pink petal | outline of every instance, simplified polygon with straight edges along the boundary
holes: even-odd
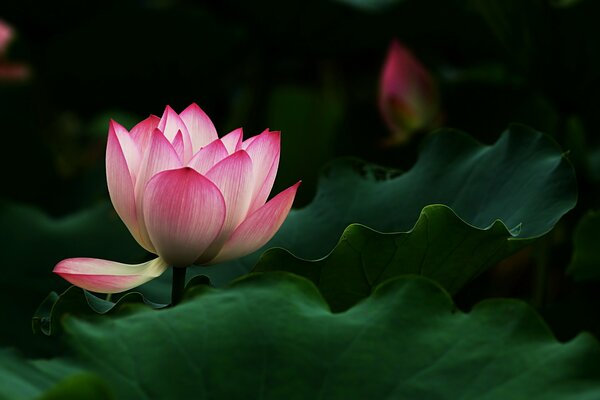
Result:
[[[197,261],[200,265],[203,260],[209,260],[215,256],[237,226],[243,221],[247,214],[251,199],[252,179],[252,161],[248,155],[244,150],[240,150],[229,156],[217,164],[206,174],[206,178],[212,181],[220,190],[224,198],[226,209],[226,216],[223,226],[219,235]]]
[[[130,135],[137,145],[140,152],[143,156],[145,150],[150,144],[153,131],[158,128],[158,125],[161,119],[154,115],[150,115],[150,116],[133,127],[130,132]]]
[[[130,265],[106,260],[89,258],[72,258],[63,260],[56,265],[53,272],[59,275],[66,280],[74,285],[90,291],[102,293],[119,293],[134,288],[147,282],[161,275],[167,268],[167,264],[160,257],[142,264]]]
[[[260,208],[246,218],[235,230],[216,257],[209,261],[210,265],[238,258],[251,253],[257,250],[268,242],[280,228],[288,214],[290,210],[300,182],[280,193]]]
[[[217,163],[229,155],[224,145],[218,138],[205,147],[201,148],[188,163],[188,166],[194,169],[201,174],[205,174],[209,170]]]
[[[246,149],[253,162],[254,172],[253,178],[254,182],[253,195],[253,199],[250,208],[249,213],[253,212],[263,205],[264,205],[268,197],[273,186],[278,168],[280,153],[280,132],[276,131],[272,132],[267,131],[255,137],[257,138],[249,144]]]
[[[204,252],[220,233],[225,217],[226,210],[223,196],[215,184],[191,168],[187,167],[180,169],[165,171],[158,174],[148,183],[144,195],[144,218],[146,222],[149,235],[159,255],[169,264],[176,267],[182,267],[190,265]]]
[[[109,129],[106,154],[106,164],[107,184],[110,198],[117,213],[120,217],[136,240],[140,243],[140,237],[135,200],[134,189],[134,180],[128,167],[121,143],[115,129]]]
[[[114,134],[118,139],[129,169],[131,175],[135,180],[140,161],[140,154],[137,146],[127,130],[122,126],[113,120],[110,120],[109,127],[109,135]]]
[[[181,167],[182,164],[174,148],[160,130],[156,129],[152,135],[152,139],[141,163],[135,188],[135,193],[137,216],[140,232],[140,245],[149,251],[154,253],[154,247],[149,237],[146,227],[146,222],[144,221],[143,210],[144,191],[149,180],[160,172]]]
[[[174,139],[172,144],[175,151],[178,155],[180,160],[184,160],[184,149],[183,136],[181,131],[178,131],[178,132]]]
[[[184,122],[188,130],[191,140],[194,154],[201,148],[212,142],[218,138],[217,132],[211,120],[197,104],[193,103],[180,113],[180,117]]]
[[[260,136],[260,134],[251,137],[243,141],[241,148],[245,150],[247,149],[250,144]],[[270,132],[269,129],[265,129],[261,134],[264,134]]]
[[[232,154],[242,148],[241,147],[243,134],[242,128],[237,128],[223,137],[221,139],[227,150],[228,154]]]
[[[193,151],[190,135],[185,123],[181,118],[170,106],[166,106],[165,110],[157,128],[162,131],[166,138],[171,142],[173,142],[178,131],[181,131],[183,136],[184,150],[184,162],[186,162],[192,157]]]

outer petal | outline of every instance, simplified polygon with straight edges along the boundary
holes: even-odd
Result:
[[[143,214],[143,204],[144,198],[143,196],[146,185],[151,178],[160,172],[181,167],[181,162],[176,152],[171,144],[165,137],[160,130],[156,129],[153,133],[150,145],[146,152],[142,161],[135,188],[136,210],[140,233],[140,238],[139,243],[150,252],[155,252],[154,247],[149,237],[147,232]]]
[[[150,144],[153,131],[158,128],[158,125],[161,119],[154,115],[150,115],[150,116],[136,125],[131,129],[130,134],[132,138],[137,145],[141,155],[143,156],[144,152],[148,148]]]
[[[225,146],[228,152],[228,154],[232,154],[242,148],[241,147],[243,134],[242,128],[237,128],[220,139]]]
[[[197,104],[193,103],[180,113],[181,118],[187,127],[191,140],[194,154],[201,148],[212,142],[218,138],[217,132],[211,120]]]
[[[140,154],[137,146],[127,130],[122,126],[113,120],[110,120],[109,127],[109,136],[114,135],[117,137],[127,163],[130,174],[135,180],[140,161]]]
[[[229,155],[222,141],[218,139],[199,150],[189,162],[188,166],[194,169],[201,174],[205,174],[209,170],[217,163],[225,158]]]
[[[225,217],[226,210],[223,196],[215,184],[191,168],[187,167],[180,169],[165,171],[155,176],[147,185],[144,196],[144,218],[146,222],[149,235],[159,255],[169,264],[176,267],[181,267],[190,265],[204,252],[220,233]]]
[[[201,264],[203,260],[209,260],[215,256],[234,230],[246,217],[250,204],[252,192],[252,161],[248,155],[244,150],[240,150],[229,156],[217,164],[206,174],[206,178],[212,181],[220,190],[224,198],[226,209],[226,216],[223,226],[219,235],[204,253],[197,262]]]
[[[169,106],[167,106],[157,128],[162,131],[166,138],[172,143],[173,143],[178,132],[182,132],[184,148],[184,162],[187,162],[192,156],[193,152],[191,139],[186,125],[179,115]]]
[[[251,204],[249,212],[251,213],[264,205],[273,186],[278,168],[280,153],[280,132],[276,131],[272,132],[267,131],[259,135],[247,146],[246,150],[252,159],[254,168],[254,175],[253,200]]]
[[[134,180],[130,173],[123,150],[115,129],[109,129],[109,133],[107,142],[106,161],[107,186],[112,203],[116,211],[136,240],[141,242],[137,216],[134,188]]]
[[[287,216],[290,210],[300,182],[280,193],[256,211],[247,217],[235,230],[216,257],[209,261],[210,265],[237,258],[252,253],[267,243],[279,229]]]
[[[74,285],[90,291],[102,293],[119,293],[133,288],[161,275],[167,268],[167,264],[160,257],[142,264],[130,265],[106,260],[89,258],[71,258],[59,262],[55,267],[53,271]]]

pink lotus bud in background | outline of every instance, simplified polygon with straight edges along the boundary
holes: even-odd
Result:
[[[179,114],[167,105],[162,118],[151,116],[133,127],[130,132],[116,122],[110,121],[106,158],[106,169],[109,194],[116,211],[139,244],[159,257],[144,264],[129,265],[99,259],[81,258],[66,259],[57,264],[54,271],[72,284],[94,292],[118,293],[140,285],[160,275],[169,267],[186,267],[192,264],[213,264],[237,258],[253,252],[268,242],[280,227],[290,211],[300,181],[266,202],[277,174],[280,152],[280,133],[267,130],[261,134],[243,141],[241,127],[219,139],[215,128],[209,117],[194,103]]]
[[[28,79],[30,75],[30,68],[26,64],[18,63],[14,63],[6,60],[6,54],[9,46],[15,35],[12,27],[0,19],[0,81],[22,81]]]
[[[14,34],[12,27],[0,19],[0,56],[6,53],[8,47],[13,38]]]
[[[385,121],[392,133],[392,137],[388,140],[388,144],[398,144],[407,141],[415,132],[433,127],[439,119],[439,94],[434,81],[428,72],[407,48],[395,39],[390,46],[381,76],[379,95],[379,107]]]

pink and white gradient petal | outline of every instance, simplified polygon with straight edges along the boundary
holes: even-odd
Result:
[[[228,152],[228,154],[232,154],[237,151],[241,149],[242,140],[243,136],[243,128],[237,128],[220,139],[225,146]]]
[[[178,132],[181,131],[183,138],[184,156],[183,158],[185,163],[192,158],[193,152],[192,144],[189,132],[186,125],[179,115],[169,106],[167,105],[159,123],[158,128],[172,144]]]
[[[270,132],[268,131],[256,136],[256,139],[249,144],[246,149],[253,162],[254,170],[254,179],[253,198],[249,212],[253,212],[265,204],[274,183],[279,164],[280,152],[280,132],[276,131]]]
[[[141,244],[141,239],[138,222],[134,189],[134,180],[130,173],[122,147],[116,132],[114,129],[109,129],[109,133],[107,142],[106,161],[107,184],[110,198],[117,213],[129,230],[134,238]]]
[[[59,262],[52,271],[74,285],[93,292],[104,293],[117,293],[129,290],[145,283],[161,275],[169,265],[159,258],[141,264],[133,265],[125,264],[101,259],[87,258],[70,258]]]
[[[251,253],[257,250],[268,242],[280,228],[289,213],[298,188],[301,182],[299,182],[280,193],[260,208],[246,218],[235,230],[216,257],[209,261],[209,264],[214,264],[238,258]]]
[[[217,139],[199,150],[189,162],[188,166],[194,169],[200,174],[204,174],[216,164],[228,156],[227,150],[221,140]]]
[[[208,247],[219,234],[224,223],[226,211],[223,196],[215,184],[191,168],[186,167],[180,169],[165,171],[158,174],[148,182],[144,195],[144,203],[143,212],[149,236],[159,255],[170,265],[176,267],[186,267],[192,264]]]
[[[240,150],[221,161],[208,171],[205,177],[210,180],[218,187],[222,194],[225,202],[226,210],[226,215],[224,223],[219,236],[215,239],[211,245],[196,262],[202,264],[203,260],[207,261],[214,257],[218,252],[234,230],[245,218],[247,214],[251,199],[252,179],[252,161],[248,155],[244,150]]]
[[[180,160],[183,165],[184,153],[184,147],[183,136],[181,131],[178,131],[178,132],[173,141],[172,145],[175,151],[178,155]]]
[[[181,118],[187,127],[191,140],[194,154],[201,148],[218,139],[218,135],[213,123],[208,116],[197,104],[193,103],[180,113]]]
[[[151,252],[155,253],[155,248],[150,239],[147,231],[143,213],[144,191],[149,180],[158,173],[164,171],[182,167],[182,164],[174,148],[160,130],[156,129],[152,134],[152,139],[150,145],[144,154],[135,188],[135,196],[137,216],[139,227],[141,241],[138,241],[144,248]]]
[[[129,132],[122,126],[114,120],[110,120],[109,125],[109,135],[114,134],[117,138],[119,142],[127,163],[130,174],[135,182],[135,180],[141,159],[141,156],[137,145],[134,141]]]
[[[157,130],[160,118],[154,115],[150,115],[149,117],[137,124],[131,129],[130,134],[132,138],[137,145],[141,155],[143,156],[144,151],[149,145],[151,141],[152,134],[156,128]]]

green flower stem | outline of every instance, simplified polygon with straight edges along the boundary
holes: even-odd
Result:
[[[185,282],[187,267],[179,268],[174,267],[173,270],[172,286],[171,301],[171,306],[177,305],[182,299],[185,286]]]

